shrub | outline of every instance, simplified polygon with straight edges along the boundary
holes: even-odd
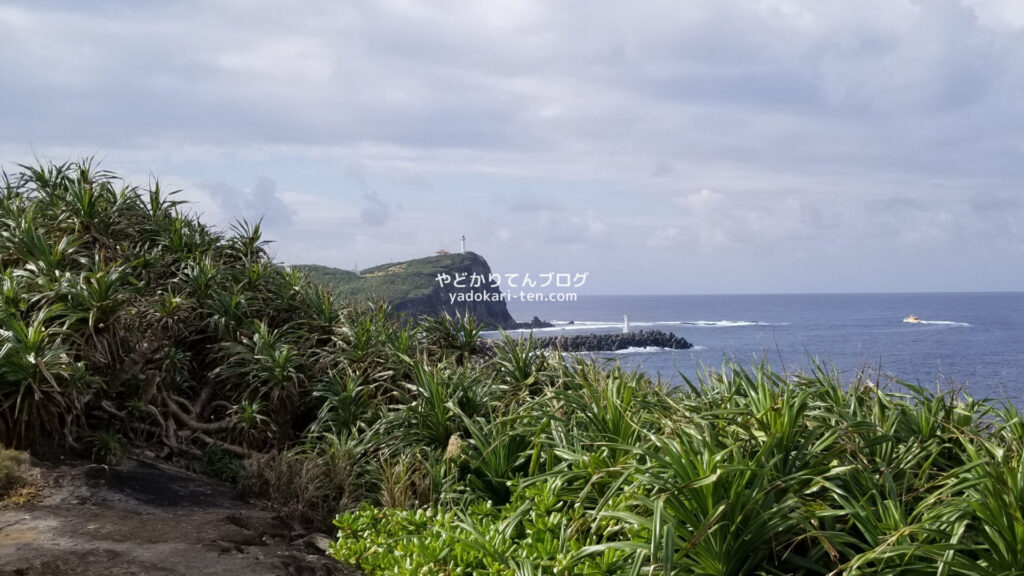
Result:
[[[519,492],[519,497],[508,506],[494,507],[488,502],[478,502],[468,507],[457,509],[435,507],[413,510],[381,509],[366,505],[335,519],[339,539],[330,552],[336,559],[353,565],[371,574],[390,574],[402,576],[429,574],[492,574],[498,576],[517,576],[523,574],[569,575],[573,574],[614,575],[628,573],[631,568],[627,552],[613,550],[597,555],[584,555],[587,548],[615,534],[607,531],[608,522],[593,523],[583,507],[559,496],[557,483],[546,483]]]
[[[0,500],[4,499],[10,494],[27,483],[29,479],[28,473],[30,462],[28,454],[24,452],[8,449],[0,446]]]
[[[329,525],[332,518],[341,511],[348,510],[364,500],[375,483],[373,467],[367,464],[367,449],[362,439],[356,436],[335,435],[315,439],[308,444],[267,456],[256,456],[246,460],[239,479],[242,489],[248,493],[267,499],[300,521],[312,522],[321,526]]]
[[[202,451],[199,459],[194,465],[195,470],[199,473],[212,478],[227,482],[238,482],[243,470],[243,464],[240,458],[226,451],[216,444],[211,444]]]
[[[100,431],[90,434],[87,438],[87,444],[92,447],[91,456],[92,460],[109,466],[116,466],[123,463],[127,455],[127,443],[123,436],[115,432],[109,431]]]

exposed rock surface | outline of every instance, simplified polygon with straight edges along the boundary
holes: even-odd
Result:
[[[146,462],[134,461],[118,469],[95,465],[58,466],[43,472],[44,483],[39,498],[34,503],[0,509],[0,574],[25,576],[94,575],[201,576],[325,576],[362,574],[327,557],[322,548],[331,540],[325,535],[311,534],[295,529],[277,516],[237,497],[230,488]]]
[[[511,327],[513,329],[548,328],[555,326],[548,322],[542,320],[535,316],[528,322],[520,322]],[[508,329],[510,328],[502,327],[504,329]]]
[[[490,328],[511,329],[519,326],[507,309],[507,303],[502,297],[500,286],[494,286],[486,280],[491,277],[492,272],[488,263],[484,258],[472,252],[435,257],[444,261],[444,273],[453,280],[443,285],[436,280],[436,275],[428,279],[434,284],[428,293],[397,301],[392,304],[393,311],[415,317],[424,315],[435,316],[444,313],[474,316],[480,323]],[[484,279],[480,286],[471,286],[474,276]],[[462,286],[455,286],[455,278],[465,279],[459,282]]]
[[[591,352],[618,351],[633,348],[658,348],[682,350],[692,348],[693,344],[671,332],[655,330],[625,333],[591,334],[536,338],[541,347],[547,349],[556,349],[566,352]]]

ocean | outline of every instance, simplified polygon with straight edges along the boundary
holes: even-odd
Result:
[[[776,369],[788,372],[810,369],[813,359],[834,366],[847,381],[863,368],[878,370],[904,381],[935,388],[964,387],[972,396],[1006,400],[1024,406],[1024,293],[903,293],[885,294],[624,296],[580,296],[576,303],[547,303],[509,302],[509,311],[520,322],[536,317],[555,323],[556,327],[534,331],[537,336],[621,332],[624,315],[628,315],[632,330],[668,330],[690,341],[696,348],[689,350],[638,349],[597,355],[620,360],[625,367],[642,369],[665,380],[681,382],[681,375],[693,378],[702,367],[715,367],[730,359],[749,366],[765,359]],[[902,321],[911,313],[923,321],[917,324]]]

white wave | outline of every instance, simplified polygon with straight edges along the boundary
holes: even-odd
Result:
[[[596,327],[623,327],[623,322],[593,321],[572,321],[556,320],[551,322],[555,327],[566,328],[571,328],[575,326]],[[673,325],[680,325],[685,323],[678,321],[637,321],[631,320],[629,325],[634,326]]]
[[[649,326],[672,325],[683,325],[685,322],[677,321],[665,321],[643,322],[634,322],[630,321],[631,326]]]
[[[622,323],[596,322],[576,322],[572,325],[568,324],[561,324],[552,322],[553,327],[547,328],[534,329],[534,331],[554,331],[577,330],[592,330],[599,329],[622,328]]]
[[[688,326],[705,327],[737,327],[760,326],[780,326],[789,325],[789,323],[777,323],[753,321],[736,321],[723,320],[719,321],[697,321],[685,322],[684,324]]]
[[[703,346],[693,347],[689,349],[682,350],[653,346],[648,346],[644,347],[630,347],[610,352],[616,354],[647,353],[668,352],[688,352],[705,348]]]
[[[556,320],[551,321],[552,327],[540,328],[525,328],[505,331],[510,334],[527,334],[531,332],[541,335],[574,331],[621,330],[624,325],[620,322],[596,321],[587,321],[583,320],[577,321]],[[662,326],[717,327],[777,326],[784,326],[790,323],[777,323],[753,321],[731,321],[727,320],[715,321],[692,321],[688,322],[664,320],[660,321],[630,321],[630,328],[642,328]],[[494,331],[486,331],[484,336],[497,336],[500,332]]]
[[[646,353],[647,354],[660,353],[667,352],[671,353],[676,352],[690,352],[707,349],[707,346],[694,346],[688,349],[680,350],[654,346],[649,346],[645,347],[631,347],[620,350],[612,351],[608,350],[600,351],[562,352],[563,357],[584,356],[591,357],[597,355],[602,355],[613,354],[617,355]]]
[[[696,346],[689,349],[680,350],[655,346],[645,346],[643,347],[630,347],[618,350],[588,351],[577,352],[573,353],[578,355],[613,354],[619,355],[620,354],[655,353],[672,352],[688,352],[706,348],[702,346]]]
[[[649,353],[663,352],[672,350],[666,348],[654,346],[646,346],[644,347],[630,347],[620,350],[612,351],[612,353],[617,354]]]
[[[610,322],[604,321],[573,321],[555,320],[550,323],[556,326],[583,325],[602,325],[611,324]]]
[[[578,322],[574,325],[558,324],[552,327],[538,328],[525,328],[508,330],[504,331],[509,334],[528,334],[531,332],[542,335],[544,334],[561,333],[571,331],[592,331],[602,329],[621,329],[623,324],[605,323],[594,322],[585,324]],[[500,331],[486,331],[482,333],[487,336],[498,336]]]
[[[623,329],[623,323],[588,321],[575,321],[572,325],[565,321],[552,321],[553,327],[543,328],[531,328],[512,330],[508,332],[550,332],[577,331],[588,331],[612,329]],[[630,328],[643,327],[675,325],[682,325],[682,322],[674,321],[644,322],[638,322],[630,321]]]

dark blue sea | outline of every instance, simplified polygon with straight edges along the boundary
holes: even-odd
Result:
[[[788,372],[810,369],[812,358],[834,366],[848,380],[864,367],[932,388],[964,387],[971,396],[992,398],[1024,405],[1024,293],[904,293],[894,294],[647,296],[582,296],[574,303],[545,303],[509,302],[509,311],[520,322],[536,316],[555,323],[557,327],[536,331],[538,336],[615,332],[622,332],[623,317],[628,315],[632,330],[659,329],[676,333],[696,346],[691,350],[638,349],[600,356],[616,358],[628,367],[639,367],[666,380],[681,381],[680,374],[693,378],[702,366],[715,367],[732,358],[750,366],[765,358],[774,368]],[[918,316],[922,323],[903,322],[908,315]]]

